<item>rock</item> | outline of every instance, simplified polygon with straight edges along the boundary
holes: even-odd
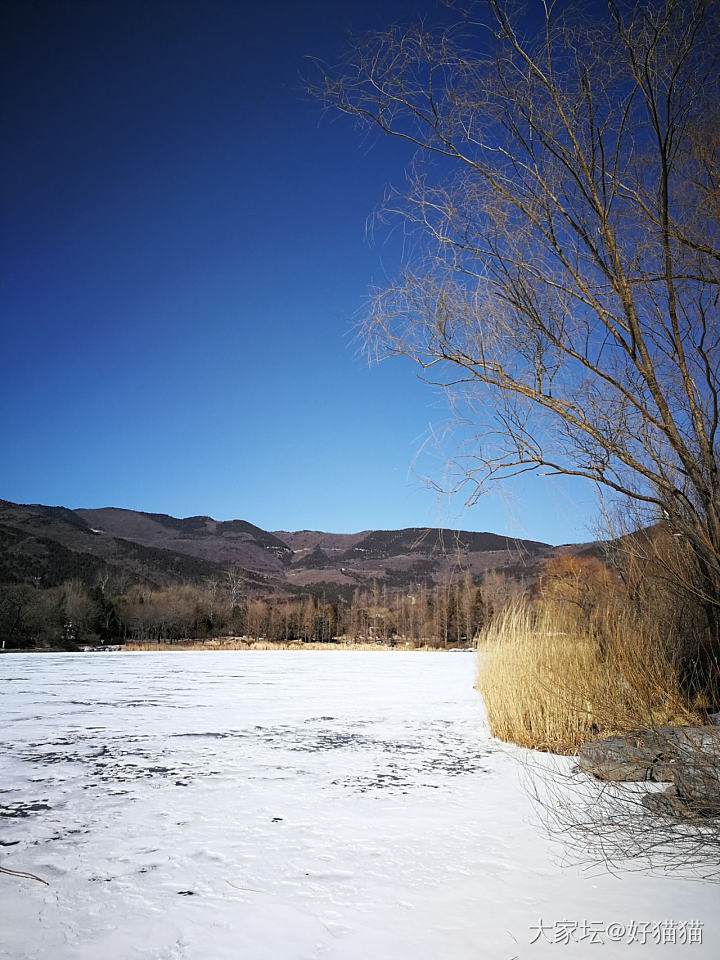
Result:
[[[720,752],[720,728],[713,726],[680,726],[662,725],[653,730],[643,732],[642,736],[648,737],[648,743],[654,743],[666,749],[681,751],[685,749],[695,751],[699,750]]]
[[[675,818],[682,817],[686,817],[691,813],[688,807],[678,796],[675,786],[671,785],[665,791],[646,794],[642,799],[642,805],[651,813],[663,816],[667,816]]]
[[[652,766],[649,779],[656,782],[673,784],[676,767],[676,759],[671,759],[667,760],[660,758],[655,761]]]
[[[655,728],[633,731],[625,737],[616,736],[584,743],[578,753],[578,765],[586,772],[602,780],[630,781],[651,780],[658,782],[675,782],[677,771],[680,766],[697,765],[703,768],[720,766],[720,728],[693,726],[680,727],[665,725]]]
[[[578,766],[599,780],[668,782],[672,785],[662,793],[651,793],[642,799],[643,805],[652,812],[677,817],[720,817],[720,728],[694,726],[676,727],[667,725],[645,730],[634,731],[626,737],[616,736],[584,743],[578,754]]]
[[[681,763],[677,765],[674,777],[674,784],[679,798],[696,814],[703,817],[720,817],[720,767],[699,763],[686,765]]]
[[[645,747],[638,745],[634,738],[625,738],[617,736],[583,743],[578,753],[578,764],[581,769],[600,780],[621,781],[645,781],[651,779],[653,765],[656,759],[656,754]]]

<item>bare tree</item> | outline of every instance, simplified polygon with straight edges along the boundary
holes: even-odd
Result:
[[[243,590],[246,577],[242,569],[236,566],[230,566],[225,572],[225,584],[230,600],[232,610],[240,606],[243,598]]]
[[[380,216],[400,216],[408,233],[406,262],[397,280],[371,298],[366,330],[369,350],[378,357],[401,354],[415,361],[430,381],[445,386],[466,424],[472,424],[471,452],[462,462],[472,501],[487,480],[532,470],[583,477],[643,507],[645,520],[663,518],[687,546],[693,590],[704,607],[708,630],[698,641],[716,657],[720,642],[720,473],[718,469],[720,240],[719,7],[717,0],[663,0],[629,3],[610,0],[603,20],[592,23],[590,11],[543,0],[534,8],[540,19],[517,20],[501,0],[449,5],[459,22],[434,32],[421,25],[375,34],[359,44],[337,69],[324,71],[314,90],[326,103],[387,134],[406,140],[415,151],[403,189],[391,192]]]
[[[216,625],[217,602],[218,598],[219,582],[216,577],[204,577],[205,587],[205,603],[207,611],[207,617],[208,625],[212,631],[215,629]]]

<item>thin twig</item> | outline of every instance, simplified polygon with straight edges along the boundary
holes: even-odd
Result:
[[[30,879],[37,881],[47,886],[50,886],[48,882],[35,874],[23,871],[14,870],[6,867],[0,866],[0,873],[8,874],[8,875]]]

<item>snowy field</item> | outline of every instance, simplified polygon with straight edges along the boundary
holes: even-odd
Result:
[[[50,885],[0,875],[0,956],[14,960],[322,960],[538,960],[567,957],[720,957],[720,887],[630,873],[619,876],[562,865],[562,848],[546,839],[520,782],[516,751],[490,740],[476,691],[472,654],[325,652],[170,653],[166,654],[0,655],[0,865],[40,874]]]

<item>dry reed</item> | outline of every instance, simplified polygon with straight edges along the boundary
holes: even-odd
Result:
[[[161,652],[184,651],[209,651],[220,650],[245,651],[249,650],[272,651],[322,650],[339,651],[382,651],[391,650],[390,644],[368,643],[361,642],[353,643],[333,643],[294,641],[256,641],[213,639],[202,640],[157,641],[153,640],[143,641],[132,641],[125,643],[122,649],[126,651]],[[429,649],[425,646],[410,646],[399,646],[398,650],[416,650]]]
[[[492,735],[526,747],[562,753],[573,753],[583,741],[656,724],[698,722],[699,716],[680,689],[671,640],[619,613],[582,631],[561,606],[520,603],[510,608],[488,626],[478,639],[479,660],[477,686],[485,702]]]

